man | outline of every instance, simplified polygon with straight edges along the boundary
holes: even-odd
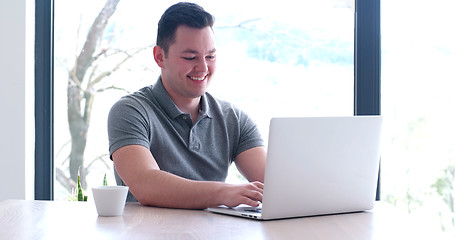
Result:
[[[198,5],[190,3],[178,3],[167,9],[158,23],[157,45],[153,51],[155,61],[161,69],[161,75],[156,84],[144,88],[135,93],[122,98],[113,106],[109,114],[108,127],[111,157],[114,163],[118,183],[127,185],[130,189],[129,201],[137,199],[142,205],[167,207],[201,209],[218,205],[235,206],[242,204],[257,206],[262,199],[266,152],[257,127],[247,115],[229,103],[215,99],[206,90],[216,70],[216,51],[213,29],[213,17]],[[236,185],[224,183],[229,165],[233,162],[250,183]]]

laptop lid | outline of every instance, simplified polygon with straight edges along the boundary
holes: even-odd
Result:
[[[234,208],[220,207],[207,209],[210,211],[237,216],[264,220],[330,214],[362,211],[372,209],[374,205],[379,168],[380,148],[380,141],[382,125],[382,116],[352,116],[350,117],[321,117],[299,118],[273,118],[270,123],[268,148],[262,208],[260,213],[247,206],[241,206]]]
[[[382,125],[382,116],[352,116],[350,117],[319,117],[297,118],[275,118],[271,120],[270,125],[267,157],[262,208],[262,219],[270,219],[317,215],[360,211],[372,209],[374,204],[378,177],[380,153],[380,140]]]

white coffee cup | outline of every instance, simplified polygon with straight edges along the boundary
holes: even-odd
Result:
[[[93,196],[95,203],[96,208],[99,216],[119,216],[123,215],[124,209],[129,188],[126,186],[101,186],[97,187],[93,187],[92,190]]]

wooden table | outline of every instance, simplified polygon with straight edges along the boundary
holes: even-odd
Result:
[[[384,203],[377,203],[374,210],[365,212],[301,218],[267,221],[260,221],[222,215],[211,213],[204,210],[192,210],[170,209],[142,206],[135,203],[127,203],[123,217],[99,217],[93,202],[74,202],[7,200],[0,203],[0,239],[82,239],[86,240],[97,239],[270,239],[440,239],[438,231],[431,231],[423,226],[404,215],[399,214],[397,210]]]

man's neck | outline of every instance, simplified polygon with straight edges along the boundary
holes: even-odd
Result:
[[[185,113],[190,114],[193,121],[196,119],[199,112],[200,106],[201,97],[191,98],[187,98],[180,96],[176,95],[172,90],[167,88],[165,82],[162,80],[163,85],[167,92],[170,97],[174,103],[179,109],[181,111]]]
[[[171,97],[174,102],[176,105],[182,112],[191,114],[192,116],[193,114],[194,113],[198,113],[200,108],[200,96],[199,98],[185,99],[174,99]]]

